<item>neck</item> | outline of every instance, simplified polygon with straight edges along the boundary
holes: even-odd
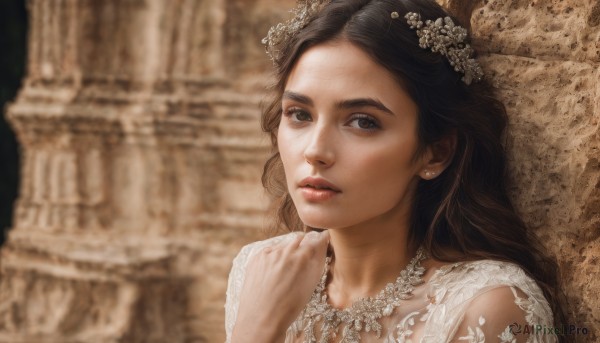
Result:
[[[330,272],[332,276],[331,282],[327,287],[330,301],[334,307],[343,308],[348,307],[358,298],[375,296],[389,283],[395,281],[399,274],[416,254],[416,248],[409,247],[408,240],[408,220],[404,221],[394,221],[367,223],[351,227],[335,229],[330,229],[330,243],[335,255],[330,267]]]

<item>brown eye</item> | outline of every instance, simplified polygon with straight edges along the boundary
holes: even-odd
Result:
[[[352,118],[350,122],[351,124],[350,126],[364,130],[370,131],[375,130],[380,128],[380,126],[377,120],[369,116],[365,115],[358,115],[353,118]]]
[[[295,114],[295,118],[300,121],[307,121],[311,119],[309,114],[307,112],[301,111],[297,111]]]
[[[358,126],[364,129],[369,129],[377,126],[375,124],[373,121],[367,119],[361,118],[359,119],[358,120]]]
[[[306,121],[310,121],[311,119],[310,114],[307,112],[303,110],[296,108],[290,108],[284,112],[285,117],[290,117],[292,121],[299,121],[297,122]]]

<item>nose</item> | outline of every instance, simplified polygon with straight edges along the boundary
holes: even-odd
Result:
[[[324,125],[315,125],[312,131],[307,145],[304,151],[304,159],[311,165],[317,167],[329,167],[333,164],[335,160],[334,147],[335,139],[333,135],[332,130]]]

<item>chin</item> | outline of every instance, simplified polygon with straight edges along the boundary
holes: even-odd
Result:
[[[324,205],[322,204],[316,204],[301,202],[300,203],[294,202],[297,214],[304,225],[314,228],[318,228],[322,229],[327,228],[337,228],[352,225],[352,222],[347,219],[349,219],[347,214],[337,206],[329,204]]]
[[[299,216],[304,225],[314,228],[322,229],[331,227],[331,220],[327,220],[319,216],[309,215],[303,215],[299,214]]]
[[[330,215],[322,216],[324,215],[305,215],[299,214],[300,219],[305,225],[313,228],[322,229],[328,229],[347,226],[348,224],[339,220],[338,220]]]

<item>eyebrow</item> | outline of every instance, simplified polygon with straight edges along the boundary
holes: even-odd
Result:
[[[283,98],[292,100],[306,105],[312,106],[314,105],[312,100],[308,97],[299,93],[289,91],[285,91],[283,94]]]
[[[336,105],[340,108],[344,109],[348,109],[360,107],[372,107],[382,111],[390,115],[394,115],[395,114],[379,101],[375,99],[369,98],[360,98],[358,99],[353,99],[345,100],[341,102]]]
[[[394,113],[378,100],[371,98],[358,98],[356,99],[350,99],[341,101],[336,104],[337,107],[343,109],[348,109],[362,107],[372,107],[382,111],[390,115],[394,115]],[[290,91],[286,91],[282,94],[284,99],[288,99],[310,106],[314,105],[313,101],[308,97],[302,94]]]

